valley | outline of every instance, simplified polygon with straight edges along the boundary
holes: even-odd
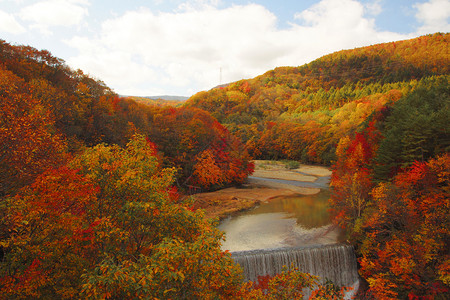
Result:
[[[342,299],[346,290],[295,268],[259,278],[252,272],[254,283],[246,283],[230,251],[265,249],[256,262],[271,248],[270,261],[285,262],[285,248],[296,248],[290,253],[314,267],[312,256],[320,258],[322,274],[335,270],[328,262],[333,260],[341,267],[344,259],[352,280],[357,273],[365,287],[361,299],[445,299],[449,292],[450,180],[450,62],[448,52],[450,34],[438,32],[407,40],[389,42],[331,53],[301,66],[278,67],[254,78],[242,80],[197,93],[184,102],[121,97],[103,82],[79,70],[73,70],[61,59],[47,51],[0,41],[0,296],[9,299],[142,299],[271,299],[301,297],[304,289],[315,287],[312,296]],[[330,245],[345,240],[349,245]],[[229,235],[226,243],[222,229]]]
[[[195,194],[194,208],[204,210],[207,218],[217,218],[222,219],[241,211],[251,209],[263,202],[270,201],[275,198],[298,195],[314,195],[320,193],[320,187],[303,186],[315,181],[320,177],[328,177],[332,174],[327,168],[319,166],[310,166],[304,165],[294,170],[288,170],[287,163],[272,161],[255,161],[255,171],[242,186],[228,188],[212,192]],[[281,181],[271,180],[272,179],[282,179]]]

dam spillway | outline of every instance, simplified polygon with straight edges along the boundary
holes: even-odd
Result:
[[[292,266],[299,269],[299,271],[312,274],[320,277],[320,282],[324,284],[327,279],[339,286],[351,286],[359,280],[356,258],[353,247],[347,244],[333,244],[329,245],[324,245],[294,248],[270,249],[233,252],[232,255],[233,260],[242,267],[245,280],[255,282],[259,276],[270,275],[272,276],[282,272],[283,265],[290,269]]]

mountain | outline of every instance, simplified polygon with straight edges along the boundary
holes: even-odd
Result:
[[[183,105],[184,102],[188,99],[190,99],[188,97],[180,96],[173,96],[164,95],[160,96],[151,96],[145,97],[133,96],[129,96],[125,98],[147,105],[162,106],[175,106],[175,107]]]
[[[144,97],[154,100],[158,100],[175,101],[185,101],[189,99],[189,97],[181,96],[174,96],[166,95],[163,95],[159,96],[150,96]]]
[[[237,81],[228,85],[197,93],[186,102],[186,106],[195,107],[208,111],[230,130],[241,138],[255,158],[280,159],[292,159],[315,163],[330,164],[335,158],[336,146],[340,138],[353,132],[374,112],[390,102],[394,102],[409,93],[421,80],[432,80],[437,76],[448,77],[450,65],[448,53],[449,34],[437,33],[408,40],[380,44],[332,53],[299,67],[279,67],[253,79]]]
[[[80,70],[74,71],[47,51],[25,46],[14,46],[0,39],[0,295],[0,299],[81,299],[104,298],[127,299],[147,298],[158,299],[242,299],[244,287],[240,269],[220,247],[223,235],[201,210],[194,211],[191,198],[178,193],[179,188],[192,192],[243,183],[254,167],[238,139],[233,136],[208,113],[199,109],[150,106],[119,97],[102,82],[89,77]]]
[[[61,59],[54,57],[47,50],[38,50],[29,46],[15,46],[0,40],[0,200],[3,195],[12,194],[33,181],[43,170],[54,165],[59,165],[67,156],[81,151],[86,147],[92,147],[102,144],[115,145],[126,147],[131,139],[138,134],[143,135],[158,149],[158,155],[165,167],[175,167],[178,187],[182,189],[215,189],[244,181],[253,168],[249,157],[242,144],[208,113],[197,108],[181,107],[184,97],[171,96],[141,97],[119,97],[101,81],[92,79],[80,70],[71,70]]]
[[[307,163],[327,164],[332,166],[331,186],[329,204],[334,223],[345,229],[346,238],[353,245],[360,264],[359,273],[366,282],[369,289],[363,299],[444,299],[450,290],[449,279],[450,203],[449,198],[450,132],[450,57],[448,53],[450,34],[437,33],[413,39],[336,52],[299,67],[281,67],[249,80],[244,80],[194,95],[186,102],[187,106],[197,107],[208,111],[245,143],[246,148],[254,159],[290,159]]]
[[[330,209],[337,224],[346,229],[346,236],[355,248],[362,276],[369,287],[368,299],[445,299],[449,292],[450,137],[449,34],[438,33],[410,40],[388,43],[333,53],[303,66],[277,68],[253,79],[239,81],[194,95],[182,105],[174,107],[161,100],[121,98],[103,83],[69,67],[45,50],[40,51],[28,46],[13,46],[0,39],[0,237],[0,293],[5,298],[140,298],[216,298],[222,296],[227,299],[260,297],[263,291],[246,296],[248,285],[241,286],[240,272],[233,263],[230,255],[220,251],[222,235],[211,222],[203,220],[204,212],[194,212],[190,200],[179,196],[172,183],[187,192],[210,190],[243,183],[253,170],[250,154],[255,158],[293,159],[305,162],[332,164]],[[270,278],[269,287],[293,286],[306,276],[293,272]],[[336,288],[327,284],[326,289],[335,295]]]
[[[311,163],[332,164],[330,210],[354,247],[360,267],[359,273],[366,281],[369,291],[366,299],[445,299],[449,293],[450,203],[450,135],[449,34],[438,33],[419,38],[336,52],[302,66],[277,68],[253,79],[239,81],[194,95],[185,103],[174,100],[180,107],[168,106],[167,100],[121,98],[103,83],[69,67],[45,50],[40,51],[28,46],[13,46],[0,39],[0,271],[0,292],[5,299],[30,298],[165,298],[259,298],[263,291],[246,295],[249,285],[242,286],[240,274],[229,254],[220,251],[222,235],[211,222],[203,220],[204,212],[194,212],[191,200],[179,196],[172,183],[187,192],[210,190],[243,183],[253,170],[252,158],[292,159]],[[293,271],[270,279],[266,277],[257,285],[273,287],[274,294],[287,284],[297,291],[299,279],[310,278]],[[337,289],[328,283],[325,289],[336,296]],[[322,292],[316,296],[328,299],[333,297]]]

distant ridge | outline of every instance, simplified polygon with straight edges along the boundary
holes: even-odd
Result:
[[[160,95],[162,96],[147,96],[143,97],[139,96],[125,96],[125,98],[131,99],[137,102],[148,105],[159,106],[172,106],[177,107],[183,105],[189,98],[190,97],[178,96]]]
[[[143,97],[141,98],[146,98],[154,100],[159,100],[176,101],[185,101],[189,99],[189,97],[181,96],[175,96],[165,95],[162,95],[158,96],[149,96]]]

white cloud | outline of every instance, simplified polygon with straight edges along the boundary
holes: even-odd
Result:
[[[433,33],[439,31],[449,32],[450,30],[449,20],[450,16],[450,0],[431,0],[425,3],[417,3],[413,6],[417,9],[416,17],[423,25],[419,29],[419,33],[423,34],[426,33]]]
[[[55,26],[72,26],[79,25],[82,21],[84,17],[88,15],[88,10],[86,7],[90,3],[86,0],[44,0],[22,8],[19,14],[23,20],[31,22],[31,28],[36,28],[45,34],[52,34],[48,27]]]
[[[365,8],[369,14],[373,15],[377,15],[381,13],[383,11],[381,3],[381,0],[375,0],[372,2],[370,2],[365,5]]]
[[[221,0],[189,0],[180,4],[178,7],[179,10],[186,11],[211,7],[217,7],[221,2]]]
[[[300,63],[306,59],[308,62],[320,56],[339,50],[357,47],[405,38],[405,36],[391,32],[383,31],[377,31],[374,19],[365,17],[366,9],[360,2],[353,0],[323,0],[307,9],[294,15],[300,23],[291,29],[290,35],[298,37],[295,44],[291,45],[297,50],[292,51],[290,55],[285,57],[288,61],[287,62],[296,60]]]
[[[295,19],[303,20],[306,25],[308,25],[326,28],[333,31],[337,29],[336,26],[342,29],[348,30],[355,26],[362,26],[366,27],[371,25],[372,20],[368,20],[364,18],[364,6],[359,2],[352,0],[323,0],[309,9],[308,9],[295,15]]]
[[[14,16],[5,12],[1,11],[0,12],[0,32],[4,32],[14,34],[18,34],[23,33],[26,31],[24,27],[19,23],[16,20]]]
[[[219,84],[219,71],[222,67],[223,83],[256,76],[277,66],[288,65],[292,66],[301,65],[327,53],[339,50],[405,38],[405,36],[389,32],[380,32],[375,29],[374,21],[365,16],[366,8],[356,0],[324,0],[307,10],[296,14],[297,23],[290,24],[289,28],[281,30],[277,26],[277,17],[261,5],[251,4],[218,9],[216,1],[201,1],[193,1],[199,5],[171,13],[156,13],[144,8],[127,12],[121,16],[103,22],[101,32],[95,37],[79,37],[70,39],[65,42],[78,50],[80,55],[67,59],[68,64],[89,72],[100,78],[119,92],[130,94],[130,87],[137,86],[143,95],[149,95],[158,87],[159,93],[187,95]]]

